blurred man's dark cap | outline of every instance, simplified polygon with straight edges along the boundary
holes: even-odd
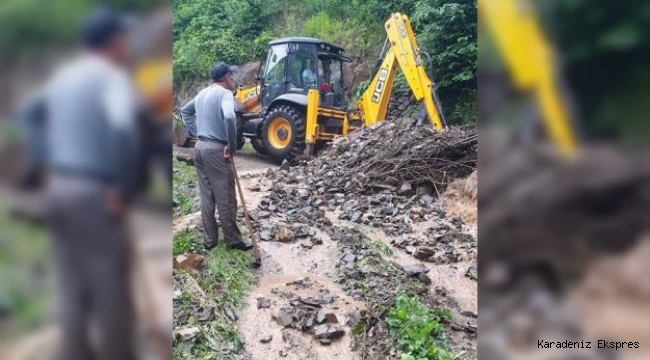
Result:
[[[106,7],[102,7],[91,12],[84,21],[82,30],[84,42],[86,46],[92,49],[98,49],[107,45],[118,36],[124,32],[129,28],[131,23],[130,19],[126,16],[119,14],[111,9]]]
[[[237,71],[237,67],[235,66],[231,66],[222,61],[220,61],[214,65],[211,71],[211,77],[213,81],[217,81],[220,80],[229,73],[233,73]]]

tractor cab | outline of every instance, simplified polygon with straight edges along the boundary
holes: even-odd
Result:
[[[343,49],[318,39],[301,37],[292,37],[275,40],[269,43],[264,72],[261,78],[260,91],[262,108],[266,109],[277,100],[286,100],[306,105],[307,94],[310,89],[318,89],[320,96],[319,106],[343,109],[346,105],[343,86],[343,62],[352,61],[343,55]]]

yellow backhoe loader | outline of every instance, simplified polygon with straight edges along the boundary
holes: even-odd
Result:
[[[531,2],[527,0],[481,0],[478,7],[480,20],[484,22],[508,71],[513,84],[520,92],[527,93],[534,97],[547,133],[550,139],[558,150],[563,154],[569,156],[576,154],[579,145],[579,140],[573,125],[574,119],[570,116],[567,99],[561,88],[557,60],[557,56],[553,47],[544,34],[540,26]]]
[[[277,160],[290,159],[301,153],[311,154],[323,144],[338,136],[344,136],[361,126],[368,126],[385,119],[389,100],[398,67],[401,69],[416,99],[421,101],[427,116],[433,127],[438,130],[444,130],[445,121],[441,106],[435,92],[435,86],[428,75],[408,17],[396,12],[385,23],[387,38],[368,88],[353,108],[348,110],[343,88],[343,63],[351,61],[344,53],[344,49],[315,38],[294,37],[275,40],[269,43],[264,65],[258,72],[256,87],[238,89],[236,93],[240,147],[248,137],[258,153],[269,155]]]

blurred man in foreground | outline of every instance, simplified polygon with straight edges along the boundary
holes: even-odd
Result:
[[[84,54],[57,72],[38,97],[30,106],[43,109],[47,131],[47,162],[49,177],[49,215],[59,280],[60,306],[63,335],[62,360],[85,360],[97,357],[107,360],[135,360],[133,338],[133,303],[130,284],[129,240],[126,228],[126,214],[129,200],[135,192],[137,147],[135,94],[128,74],[122,65],[126,62],[126,39],[127,21],[109,9],[99,9],[92,13],[83,24]],[[96,321],[99,338],[98,351],[90,344],[90,324]]]

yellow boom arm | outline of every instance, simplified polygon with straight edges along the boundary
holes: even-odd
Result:
[[[408,16],[396,13],[384,24],[388,37],[387,42],[391,45],[384,49],[382,62],[367,89],[358,102],[357,107],[363,111],[365,124],[369,126],[380,120],[385,119],[388,105],[397,68],[400,67],[417,101],[423,101],[427,115],[435,129],[441,130],[445,127],[441,110],[434,97],[434,84],[427,75],[420,54],[420,50],[418,46]]]
[[[577,142],[567,111],[556,82],[556,67],[553,50],[544,36],[536,20],[532,5],[527,0],[480,0],[479,5],[479,17],[488,27],[492,36],[517,88],[522,91],[528,91],[533,93],[541,110],[546,128],[551,138],[562,152],[569,155],[576,152]]]

